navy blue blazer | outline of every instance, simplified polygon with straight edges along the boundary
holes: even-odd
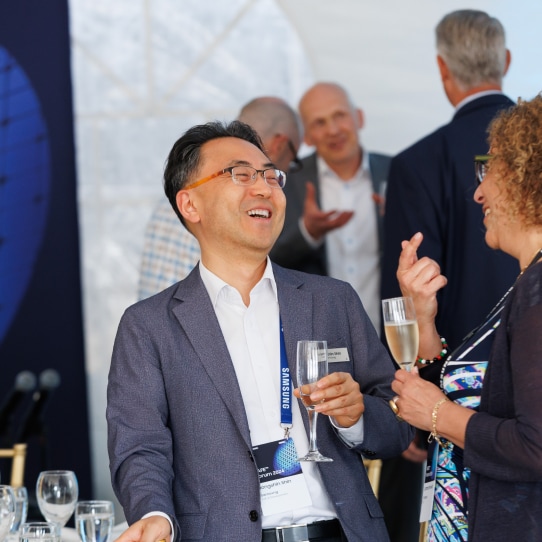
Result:
[[[463,337],[483,320],[487,314],[513,282],[519,271],[517,261],[502,252],[493,250],[486,245],[481,206],[473,201],[473,195],[476,187],[473,162],[474,154],[488,154],[487,129],[490,122],[500,110],[512,106],[513,102],[501,93],[477,98],[460,108],[449,123],[424,138],[393,158],[388,181],[384,222],[384,250],[381,287],[382,299],[400,295],[396,274],[402,240],[408,239],[419,230],[425,237],[419,251],[419,257],[428,256],[437,261],[441,267],[441,271],[449,280],[448,284],[439,294],[439,308],[436,324],[441,335],[445,337],[452,348],[459,345]]]
[[[325,241],[319,247],[315,248],[308,244],[303,236],[299,227],[299,220],[303,213],[306,190],[306,182],[310,181],[315,185],[317,201],[320,205],[320,194],[316,152],[302,159],[303,166],[301,170],[287,175],[287,182],[284,190],[287,203],[284,227],[270,254],[271,259],[275,262],[284,267],[322,275],[328,275],[328,267]],[[382,193],[382,185],[386,182],[391,158],[385,155],[376,153],[369,153],[369,166],[374,191],[377,195]],[[380,247],[382,247],[382,215],[379,204],[375,201]]]
[[[254,457],[245,409],[231,358],[212,305],[197,267],[184,280],[159,293],[128,308],[121,320],[115,342],[108,384],[108,442],[112,484],[130,524],[152,511],[162,511],[172,517],[176,528],[176,540],[203,540],[207,542],[260,542],[262,526],[258,470]],[[407,447],[413,436],[412,427],[397,421],[388,405],[393,393],[390,387],[394,372],[393,364],[362,307],[360,300],[350,285],[333,279],[284,269],[273,265],[289,366],[295,376],[296,341],[302,337],[316,337],[327,340],[330,348],[347,348],[350,360],[331,364],[331,370],[350,372],[364,394],[364,443],[359,447],[349,448],[340,440],[330,422],[323,416],[319,421],[319,446],[335,461],[317,465],[349,542],[385,542],[388,537],[381,510],[369,483],[361,457],[384,458],[396,456]],[[306,411],[302,408],[305,430],[308,426]]]

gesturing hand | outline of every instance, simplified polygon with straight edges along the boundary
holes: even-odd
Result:
[[[436,295],[438,291],[447,284],[447,279],[440,272],[440,266],[433,260],[427,257],[418,259],[417,251],[423,239],[422,233],[417,233],[408,241],[402,241],[402,249],[399,260],[397,276],[403,296],[411,296],[414,302],[419,325],[434,320],[438,308]]]
[[[345,225],[352,218],[354,211],[339,211],[335,210],[323,212],[319,207],[316,198],[316,191],[315,186],[310,182],[306,182],[306,194],[304,203],[303,220],[306,229],[313,239],[319,240],[328,232]]]

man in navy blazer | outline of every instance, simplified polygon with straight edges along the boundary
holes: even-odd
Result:
[[[299,113],[303,123],[305,144],[315,147],[315,152],[301,161],[302,169],[289,173],[289,181],[285,188],[287,203],[285,225],[270,254],[272,260],[282,266],[307,272],[330,276],[349,282],[359,295],[372,322],[379,330],[380,324],[380,278],[383,196],[390,163],[390,156],[369,152],[361,146],[359,132],[364,126],[363,111],[355,106],[344,88],[334,83],[319,82],[306,91],[299,103]]]
[[[413,435],[411,427],[397,420],[388,406],[394,367],[352,287],[345,282],[285,269],[271,263],[267,256],[283,225],[285,206],[285,174],[276,169],[264,152],[256,132],[238,120],[230,124],[210,123],[192,128],[176,142],[169,155],[165,173],[165,191],[178,216],[198,239],[202,260],[186,279],[126,310],[117,332],[109,378],[107,411],[110,466],[113,486],[131,526],[120,537],[118,542],[188,540],[245,542],[311,540],[380,542],[389,540],[381,512],[368,480],[362,458],[394,457],[407,447]],[[295,379],[296,344],[299,339],[326,339],[330,360],[330,374],[320,380],[310,399],[317,401],[319,449],[334,461],[326,463],[299,463],[296,458],[308,450],[308,421],[285,374]],[[268,474],[274,481],[266,487]]]
[[[472,10],[460,10],[447,15],[437,27],[437,61],[444,90],[455,111],[452,120],[394,157],[390,167],[385,208],[382,298],[400,295],[396,275],[402,240],[408,239],[418,231],[423,232],[424,240],[419,252],[420,257],[427,256],[438,262],[449,283],[439,294],[439,310],[436,321],[437,328],[452,348],[459,345],[465,335],[482,321],[517,276],[517,263],[503,252],[490,249],[484,241],[485,232],[478,206],[473,199],[475,187],[474,156],[488,154],[487,126],[499,111],[512,105],[512,101],[502,93],[502,80],[509,67],[511,53],[506,49],[504,30],[499,21],[483,12]]]
[[[514,104],[502,92],[502,80],[509,66],[510,54],[505,45],[504,29],[498,20],[481,11],[459,10],[446,15],[436,27],[437,60],[444,91],[455,111],[452,120],[394,157],[391,163],[386,197],[384,225],[384,251],[382,269],[381,298],[401,296],[396,275],[402,240],[408,239],[418,231],[423,233],[424,241],[419,251],[419,257],[427,256],[438,262],[449,283],[439,293],[439,310],[436,320],[437,328],[452,349],[460,344],[467,333],[480,323],[513,282],[517,274],[517,262],[505,253],[490,249],[484,241],[485,231],[479,209],[473,198],[475,187],[474,156],[488,154],[487,126],[500,110]],[[392,542],[417,541],[419,500],[412,489],[421,486],[417,481],[421,476],[421,466],[401,458],[384,462],[381,475],[380,502],[385,513]],[[397,514],[397,499],[411,503],[412,508],[404,507],[402,516]],[[410,458],[422,457],[413,443],[404,456]],[[433,371],[437,365],[422,371]],[[440,366],[434,371],[437,379]],[[406,479],[414,480],[409,486]]]

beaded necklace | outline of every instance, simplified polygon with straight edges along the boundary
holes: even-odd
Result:
[[[464,350],[461,354],[454,359],[454,354],[460,350],[463,346],[468,341],[494,318],[504,309],[505,301],[514,288],[524,272],[538,262],[542,257],[542,249],[539,249],[534,256],[530,263],[526,266],[522,268],[518,276],[512,285],[505,293],[494,307],[490,311],[484,321],[470,332],[466,336],[459,347],[454,350],[446,359],[441,368],[440,375],[440,382],[442,388],[444,374],[449,361],[458,361],[462,359],[472,350],[493,333],[500,323],[500,318],[496,320],[490,328],[470,346]]]

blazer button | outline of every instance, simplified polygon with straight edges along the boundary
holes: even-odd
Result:
[[[251,510],[249,514],[250,519],[253,523],[254,522],[258,521],[259,517],[259,515],[257,511],[255,510]]]

